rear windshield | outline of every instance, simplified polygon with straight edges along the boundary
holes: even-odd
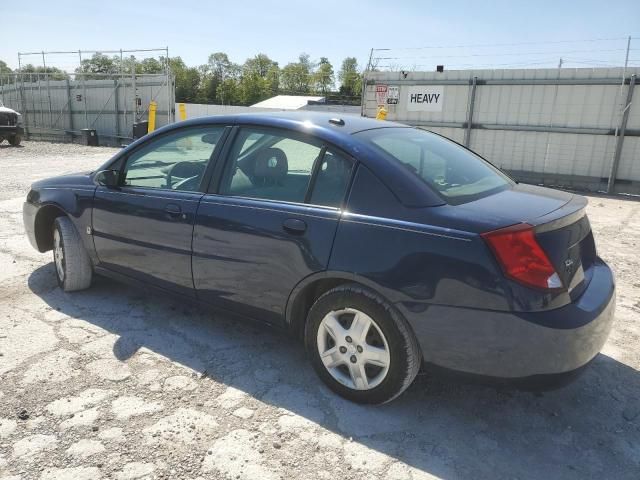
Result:
[[[411,172],[417,176],[438,193],[450,204],[460,204],[499,192],[513,185],[513,181],[499,170],[478,156],[457,144],[437,135],[415,128],[382,128],[359,132],[354,135],[372,145],[386,156],[400,162]]]

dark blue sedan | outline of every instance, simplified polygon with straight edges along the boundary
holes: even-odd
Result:
[[[411,384],[422,365],[502,380],[532,381],[570,378],[597,355],[606,340],[614,316],[615,289],[612,271],[598,256],[582,196],[518,183],[473,152],[434,133],[389,122],[305,112],[208,117],[171,125],[141,139],[122,150],[96,172],[62,176],[34,183],[24,206],[24,225],[32,245],[41,252],[52,250],[60,288],[71,292],[89,287],[94,273],[146,286],[221,310],[282,327],[305,342],[315,370],[331,389],[355,402],[380,403],[394,399]]]

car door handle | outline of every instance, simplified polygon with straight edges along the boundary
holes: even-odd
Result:
[[[181,216],[182,211],[179,205],[175,204],[170,204],[166,205],[164,210],[167,215],[172,218],[177,218]]]
[[[301,234],[305,232],[307,227],[306,223],[302,220],[294,218],[287,218],[283,223],[283,229],[288,232],[294,234]]]

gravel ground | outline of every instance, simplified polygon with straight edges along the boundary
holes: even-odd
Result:
[[[421,480],[430,478],[521,479],[640,478],[640,279],[640,202],[591,196],[589,211],[601,255],[615,268],[619,285],[616,323],[603,351],[579,380],[562,390],[536,394],[461,383],[423,375],[396,401],[383,407],[361,407],[339,399],[322,386],[305,360],[303,349],[291,339],[261,327],[229,320],[100,278],[90,290],[66,295],[57,287],[50,253],[40,255],[31,248],[23,233],[21,207],[30,182],[53,174],[95,168],[117,150],[28,142],[21,148],[0,147],[1,190],[0,195],[0,479],[7,479],[227,479],[339,479],[376,478]]]

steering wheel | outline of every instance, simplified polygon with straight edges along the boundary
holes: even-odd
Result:
[[[199,162],[197,161],[185,161],[174,164],[171,168],[168,169],[166,177],[166,184],[169,189],[174,189],[173,182],[173,176],[178,177],[183,180],[180,185],[184,185],[184,181],[191,180],[195,178],[199,179],[204,171],[206,161]]]

